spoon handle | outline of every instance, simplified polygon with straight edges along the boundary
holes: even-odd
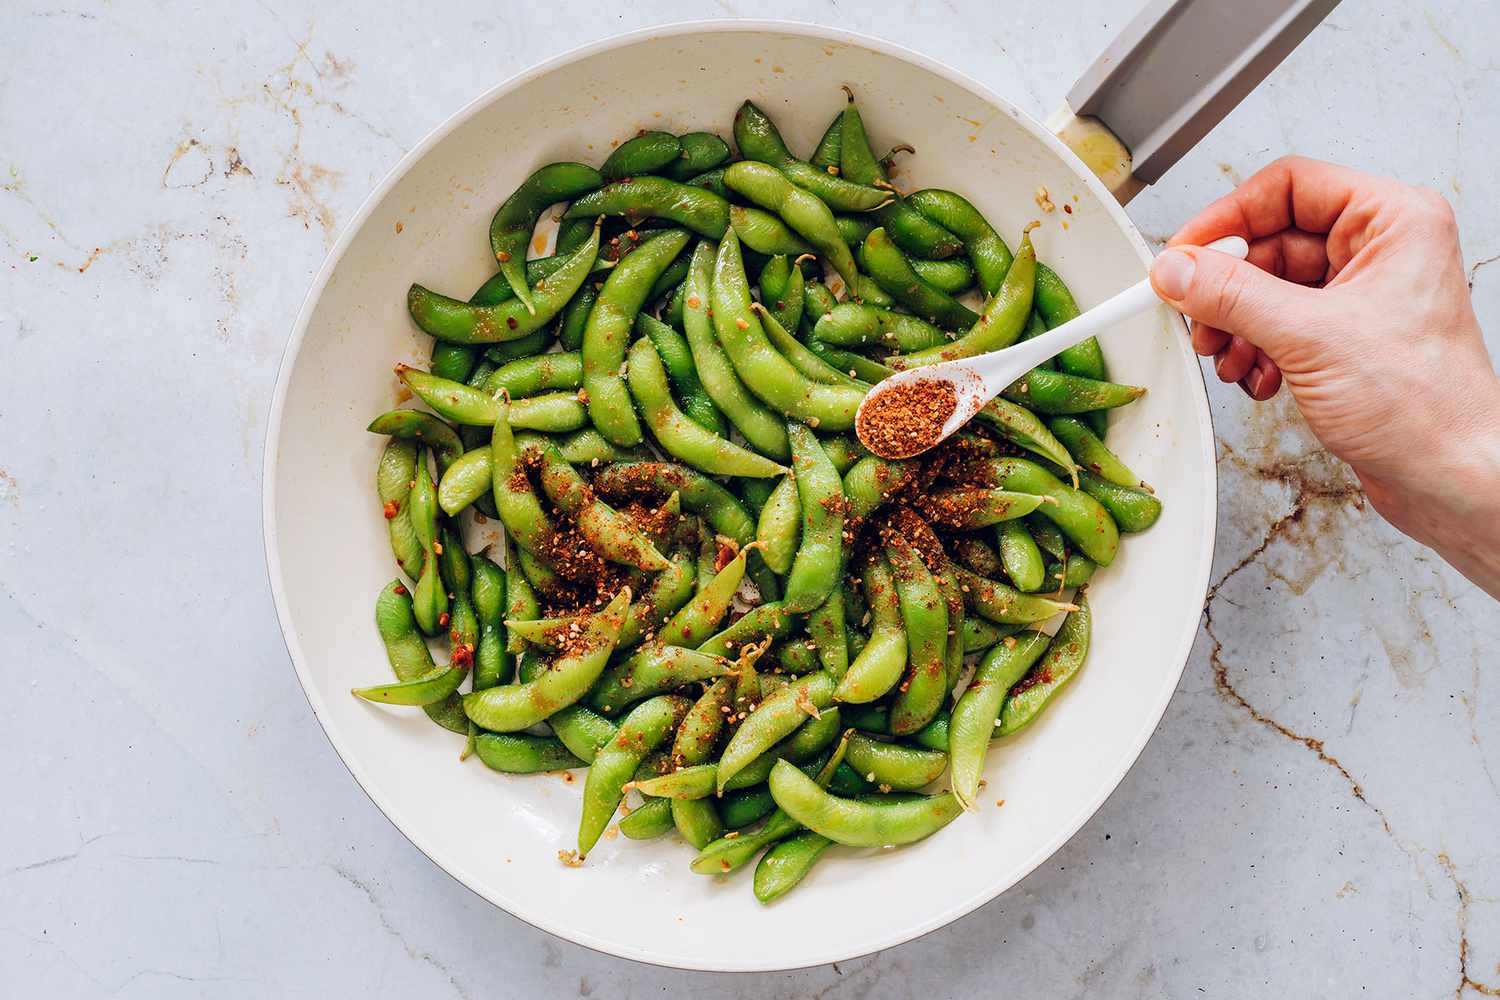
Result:
[[[1003,365],[1006,370],[1028,371],[1065,350],[1161,303],[1147,277],[1068,321],[1045,333],[988,356],[997,365]],[[1241,237],[1231,236],[1212,242],[1207,248],[1243,259],[1248,252],[1248,244]]]

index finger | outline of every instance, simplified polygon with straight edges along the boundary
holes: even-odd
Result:
[[[1203,245],[1229,234],[1252,240],[1293,228],[1312,233],[1328,233],[1356,193],[1376,180],[1369,174],[1341,165],[1295,156],[1281,158],[1256,173],[1232,192],[1212,203],[1180,229],[1167,245]]]

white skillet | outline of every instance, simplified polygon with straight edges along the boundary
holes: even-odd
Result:
[[[1133,538],[1092,589],[1096,618],[1094,650],[1081,677],[1034,728],[992,750],[984,807],[922,844],[890,852],[828,852],[799,889],[768,909],[752,899],[748,874],[722,883],[687,871],[688,849],[670,836],[646,844],[606,838],[579,870],[556,860],[577,836],[580,781],[490,774],[477,760],[457,763],[461,740],[434,727],[421,712],[359,703],[348,690],[389,674],[371,619],[375,595],[396,574],[373,486],[381,440],[362,429],[373,416],[400,403],[392,363],[426,364],[431,341],[412,330],[402,295],[412,280],[464,296],[494,272],[486,235],[491,212],[536,165],[559,159],[603,160],[611,145],[643,128],[728,130],[736,105],[751,97],[774,117],[795,150],[810,150],[852,86],[879,148],[905,141],[918,148],[896,181],[903,187],[940,186],[964,192],[1011,239],[1036,215],[1039,187],[1059,206],[1032,239],[1086,307],[1137,280],[1152,254],[1112,193],[1058,137],[987,87],[892,43],[805,24],[725,20],[651,28],[560,55],[499,85],[450,117],[404,157],[350,221],[318,274],[292,332],[270,409],[264,468],[264,528],[271,588],[289,652],[314,713],[353,776],[397,827],[437,865],[487,900],[560,937],[622,957],[695,970],[772,970],[828,963],[899,944],[969,912],[1019,881],[1077,832],[1119,782],[1161,718],[1194,640],[1212,555],[1215,508],[1214,449],[1204,386],[1180,319],[1164,308],[1125,323],[1108,355],[1113,377],[1151,390],[1112,423],[1109,442],[1159,491],[1167,506],[1152,532]],[[1098,133],[1063,116],[1067,130],[1097,144]],[[1120,190],[1133,185],[1127,166],[1112,173]],[[1177,52],[1174,67],[1195,63],[1192,52]]]

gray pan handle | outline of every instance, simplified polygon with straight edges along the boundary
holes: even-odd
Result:
[[[1080,78],[1067,95],[1067,103],[1048,122],[1107,183],[1123,203],[1144,186],[1155,182],[1239,103],[1337,6],[1338,0],[1151,0]]]

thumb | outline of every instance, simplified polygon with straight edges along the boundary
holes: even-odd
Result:
[[[1316,291],[1279,278],[1241,259],[1203,247],[1181,246],[1169,248],[1156,258],[1151,269],[1151,282],[1161,298],[1187,316],[1201,324],[1244,338],[1275,359],[1288,345],[1291,338],[1310,327],[1309,318],[1322,310]]]

